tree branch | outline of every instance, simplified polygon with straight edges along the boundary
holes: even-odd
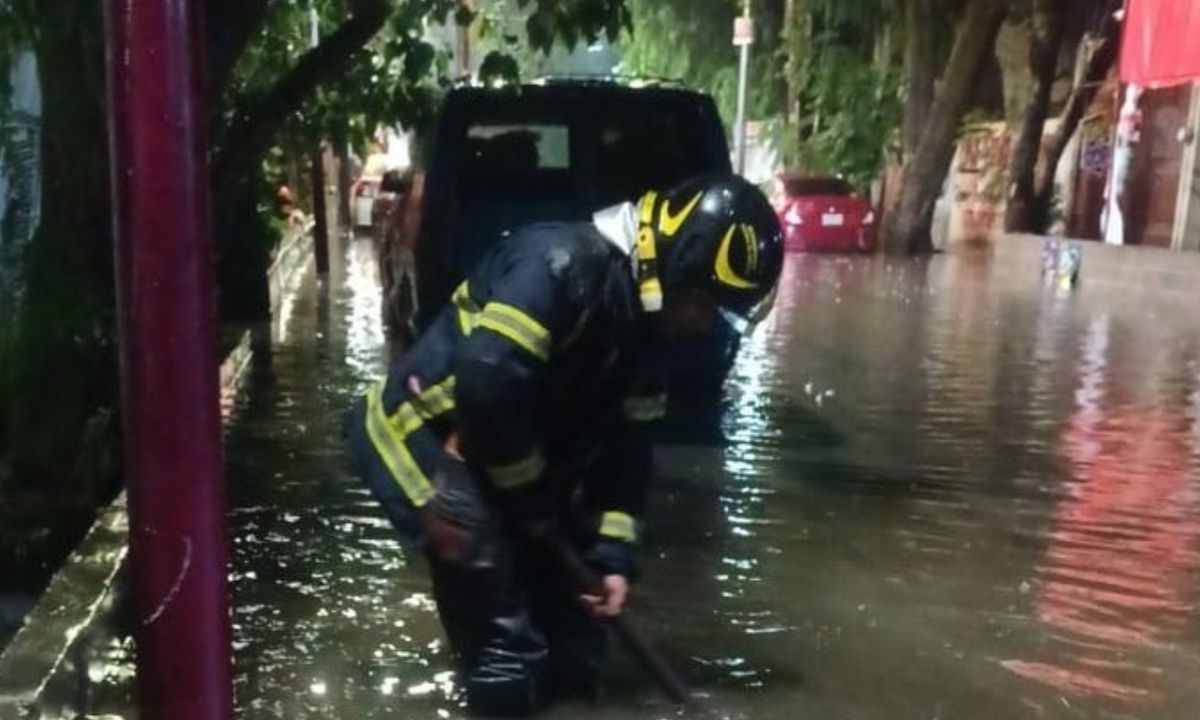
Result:
[[[940,88],[926,117],[924,129],[914,155],[904,166],[899,199],[887,223],[886,242],[889,249],[917,253],[932,251],[931,230],[934,206],[939,196],[955,152],[959,126],[988,57],[994,52],[996,38],[1007,13],[1007,4],[990,0],[972,0],[958,26],[956,37]]]
[[[292,112],[299,108],[317,87],[343,70],[352,56],[363,47],[381,29],[388,15],[389,6],[386,0],[359,0],[355,5],[354,15],[298,61],[291,71],[267,92],[237,109],[218,146],[213,163],[214,188],[217,192],[217,208],[223,207],[222,194],[249,164],[265,149],[273,134]]]
[[[1028,232],[1037,230],[1038,220],[1031,211],[1034,205],[1035,173],[1043,138],[1045,123],[1049,110],[1066,29],[1066,13],[1069,9],[1066,0],[1034,0],[1028,63],[1034,82],[1032,97],[1025,111],[1017,141],[1009,163],[1010,182],[1005,222],[1008,232]]]
[[[213,90],[212,102],[214,109],[226,87],[234,67],[248,45],[254,33],[262,26],[267,14],[268,0],[206,0],[206,42],[208,54],[207,68],[209,85]]]
[[[926,119],[934,100],[936,73],[934,11],[932,0],[907,0],[904,7],[905,28],[905,81],[906,85],[904,118],[902,132],[904,158],[906,162],[914,156],[926,124]]]

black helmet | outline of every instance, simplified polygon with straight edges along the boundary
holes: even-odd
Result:
[[[774,210],[758,187],[735,175],[709,175],[693,178],[665,192],[649,192],[638,202],[638,277],[643,303],[649,309],[661,304],[662,293],[685,288],[701,288],[713,291],[721,309],[751,323],[761,320],[770,309],[782,264],[782,233]]]

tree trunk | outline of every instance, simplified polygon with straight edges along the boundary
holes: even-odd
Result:
[[[1094,48],[1088,58],[1083,76],[1072,92],[1060,116],[1059,127],[1047,145],[1044,162],[1034,181],[1030,213],[1031,227],[1040,232],[1050,225],[1056,170],[1066,147],[1075,133],[1084,115],[1112,69],[1118,57],[1120,25],[1112,19],[1110,14],[1094,42]]]
[[[207,83],[217,91],[211,94],[211,109],[216,110],[221,100],[221,94],[227,86],[237,61],[243,54],[254,35],[261,27],[267,15],[269,0],[205,0],[205,22],[207,55]]]
[[[933,103],[937,70],[935,42],[936,25],[934,15],[933,0],[907,0],[905,8],[906,33],[905,44],[905,78],[906,94],[902,135],[904,162],[909,161],[915,154],[924,129],[927,116]]]
[[[337,183],[338,213],[339,230],[352,227],[351,206],[351,189],[353,181],[351,174],[351,168],[348,143],[344,142],[335,142],[338,173]]]
[[[992,0],[973,0],[960,23],[955,42],[938,95],[929,111],[915,154],[905,166],[898,203],[888,222],[887,246],[890,250],[917,253],[932,252],[931,228],[934,206],[941,192],[954,152],[959,127],[986,59],[994,51],[995,41],[1007,11],[1006,4]]]
[[[1006,230],[1010,232],[1040,232],[1044,230],[1035,214],[1035,173],[1058,66],[1066,25],[1067,0],[1035,0],[1029,56],[1029,65],[1034,80],[1033,95],[1025,113],[1009,167],[1010,184],[1006,214]]]
[[[311,171],[312,205],[314,224],[313,231],[314,251],[316,270],[321,277],[328,276],[329,266],[327,201],[326,194],[326,182],[324,168],[324,157],[323,144],[319,144],[311,157]]]
[[[47,488],[51,494],[84,502],[103,494],[115,477],[116,442],[107,420],[115,403],[116,376],[114,326],[113,256],[104,107],[104,55],[100,4],[86,0],[60,0],[35,3],[35,24],[39,30],[35,44],[43,102],[42,139],[42,200],[39,229],[28,249],[24,293],[16,320],[8,376],[0,393],[8,420],[0,445],[10,450],[16,476]]]
[[[795,59],[788,57],[783,74],[786,86],[786,95],[784,99],[785,116],[785,122],[790,131],[794,131],[799,112],[799,90],[796,77]],[[781,35],[781,43],[786,50],[790,50],[792,35],[796,30],[797,16],[796,0],[786,0],[784,11],[783,28]]]

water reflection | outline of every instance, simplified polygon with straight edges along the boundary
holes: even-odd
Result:
[[[1193,317],[1166,310],[1148,294],[1113,295],[1087,286],[1067,296],[1044,292],[1038,271],[961,256],[913,262],[878,258],[789,257],[776,311],[745,344],[717,434],[678,432],[660,452],[634,614],[703,697],[702,717],[792,720],[797,717],[888,720],[1048,718],[1054,720],[1192,720],[1200,704],[1200,428],[1200,330]],[[398,544],[373,503],[346,472],[337,429],[338,413],[384,365],[374,261],[366,242],[345,247],[324,296],[314,290],[295,304],[287,340],[275,345],[272,366],[255,374],[229,443],[234,509],[236,684],[240,718],[448,718],[464,716],[422,568]],[[642,720],[677,716],[628,656],[617,654],[602,706],[557,708],[548,720]]]
[[[1081,361],[1075,411],[1068,419],[1059,442],[1071,477],[1068,493],[1056,512],[1045,558],[1036,569],[1035,613],[1062,657],[1059,661],[1014,660],[1005,664],[1013,671],[1073,695],[1100,696],[1144,707],[1170,690],[1172,658],[1177,640],[1193,623],[1198,591],[1195,574],[1200,568],[1200,489],[1196,485],[1187,432],[1195,423],[1181,412],[1128,405],[1106,393],[1109,317],[1101,315],[1090,324]]]
[[[984,718],[1191,718],[1199,698],[1196,632],[1197,550],[1196,327],[1155,314],[1154,306],[1044,293],[1037,278],[968,257],[906,262],[879,259],[791,258],[775,314],[746,342],[721,422],[723,444],[680,431],[658,457],[659,476],[646,543],[646,573],[634,611],[719,717]],[[236,495],[238,695],[245,717],[460,717],[461,705],[422,572],[397,544],[372,503],[344,471],[335,415],[385,362],[370,244],[346,247],[341,279],[332,276],[324,307],[319,294],[296,305],[290,340],[277,346],[271,379],[254,392],[230,447]],[[550,718],[651,718],[672,715],[650,683],[628,659],[612,666],[609,702],[598,708],[561,707]]]

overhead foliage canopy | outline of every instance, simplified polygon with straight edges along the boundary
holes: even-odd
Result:
[[[753,0],[751,8],[755,21],[755,43],[752,48],[748,111],[750,119],[766,121],[768,132],[786,165],[808,171],[844,174],[862,185],[877,174],[886,142],[899,121],[897,56],[888,44],[895,20],[894,3],[884,0],[843,1],[836,0]],[[743,10],[740,0],[693,2],[686,0],[630,0],[635,30],[622,46],[622,69],[634,74],[676,79],[713,94],[726,121],[732,121],[737,101],[738,53],[731,43],[733,20]]]
[[[11,482],[31,489],[49,488],[86,506],[119,476],[114,409],[116,398],[112,225],[106,138],[104,37],[101,0],[0,0],[0,107],[12,62],[26,49],[36,52],[43,96],[41,225],[30,245],[21,306],[0,316],[0,494]],[[241,273],[261,284],[271,238],[256,221],[271,212],[270,195],[264,195],[263,162],[271,154],[295,159],[313,149],[318,139],[361,143],[378,123],[420,125],[431,113],[437,92],[450,82],[446,52],[455,24],[471,20],[469,3],[456,0],[194,0],[204,9],[208,123],[221,300],[242,292],[233,273]],[[521,35],[539,50],[557,42],[614,36],[629,23],[623,0],[518,0],[530,17]],[[313,48],[311,13],[316,11],[318,43]]]
[[[675,80],[713,94],[723,117],[731,122],[736,108],[738,77],[738,53],[732,42],[732,30],[735,17],[741,13],[741,2],[737,0],[710,0],[702,3],[685,0],[630,0],[633,24],[632,33],[621,42],[621,71],[632,75]],[[755,43],[752,60],[749,107],[750,117],[762,118],[778,114],[783,106],[782,66],[777,56],[782,26],[782,4],[776,0],[757,0]]]
[[[792,16],[784,31],[781,53],[795,107],[791,108],[794,122],[781,137],[785,158],[802,170],[844,175],[860,187],[865,187],[879,172],[900,121],[900,93],[898,57],[892,41],[896,19],[893,4],[884,0],[865,0],[849,3],[827,0],[796,0]]]

